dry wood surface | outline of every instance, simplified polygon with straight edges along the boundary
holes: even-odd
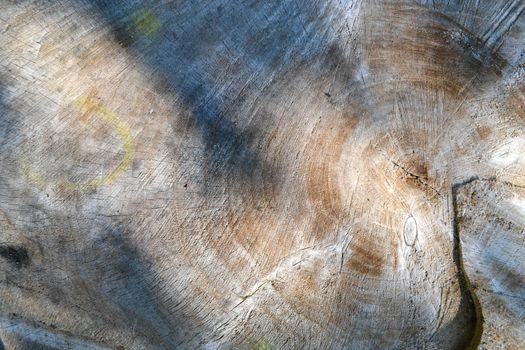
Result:
[[[116,0],[0,0],[0,339],[6,349],[480,349],[525,349],[525,20],[523,0],[397,0],[164,0],[160,1]]]

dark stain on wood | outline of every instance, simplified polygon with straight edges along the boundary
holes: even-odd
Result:
[[[416,187],[427,187],[426,182],[428,181],[429,177],[428,163],[421,159],[412,159],[408,161],[408,166],[409,172],[414,175],[407,178],[417,181]]]
[[[116,42],[123,48],[127,48],[132,45],[135,41],[135,39],[133,35],[130,31],[128,27],[127,29],[124,25],[116,25],[112,27],[109,28],[113,28],[111,32],[114,37]]]
[[[485,140],[492,134],[492,130],[490,127],[486,126],[481,126],[476,129],[476,130],[478,133],[481,140]]]
[[[362,235],[360,235],[358,240],[354,241],[351,246],[351,253],[349,261],[346,263],[349,270],[366,276],[379,277],[383,273],[386,261],[386,255],[382,246],[376,242],[373,237]]]
[[[12,264],[18,268],[30,266],[31,260],[28,250],[22,246],[6,245],[0,245],[0,256],[7,260],[8,262]]]

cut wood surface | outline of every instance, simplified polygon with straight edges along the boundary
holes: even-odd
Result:
[[[0,339],[7,349],[525,349],[525,16],[525,0],[439,1],[321,0],[317,1],[230,0],[190,1],[0,0]]]

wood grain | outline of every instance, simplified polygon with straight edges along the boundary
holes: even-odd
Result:
[[[370,0],[274,1],[128,1],[63,0],[59,2],[0,0],[0,338],[6,349],[198,349],[525,349],[525,289],[524,260],[525,200],[524,1],[374,1]]]

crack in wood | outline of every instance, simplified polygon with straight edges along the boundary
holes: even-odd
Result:
[[[470,281],[464,265],[461,242],[459,231],[457,193],[460,188],[475,181],[479,180],[479,176],[473,176],[465,180],[454,184],[453,183],[451,190],[453,216],[452,219],[454,245],[453,250],[453,259],[458,271],[458,279],[463,293],[462,299],[468,303],[474,308],[475,316],[475,322],[471,338],[467,350],[477,350],[480,344],[483,331],[483,314],[480,302]],[[466,294],[467,300],[464,299]]]

